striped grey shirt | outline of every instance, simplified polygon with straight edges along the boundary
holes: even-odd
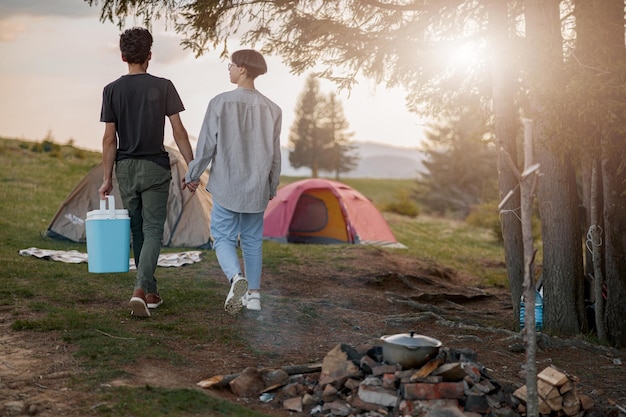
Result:
[[[194,160],[190,164],[185,179],[188,183],[198,179],[210,163],[209,179],[207,189],[222,207],[239,213],[252,213],[264,211],[270,198],[276,195],[281,169],[280,138],[282,118],[282,111],[280,107],[256,90],[239,87],[234,90],[222,93],[216,96],[209,102],[200,132]]]

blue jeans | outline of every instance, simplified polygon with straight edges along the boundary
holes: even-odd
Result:
[[[237,250],[238,237],[240,239],[245,275],[248,281],[249,289],[254,290],[260,289],[262,265],[262,254],[263,212],[255,213],[239,213],[226,209],[213,200],[210,229],[214,242],[214,246],[219,264],[229,281],[236,275],[241,273],[241,268]]]
[[[161,248],[164,226],[167,216],[167,203],[172,172],[151,161],[138,159],[126,159],[116,163],[116,174],[123,205],[129,212],[132,241],[133,253],[137,270],[135,289],[141,288],[147,293],[158,293],[156,278],[154,276]]]

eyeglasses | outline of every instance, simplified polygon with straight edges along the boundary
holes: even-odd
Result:
[[[228,64],[228,70],[230,70],[233,66],[238,67],[238,65],[232,62]]]

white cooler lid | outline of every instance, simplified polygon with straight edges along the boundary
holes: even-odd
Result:
[[[103,211],[99,210],[95,210],[88,212],[86,220],[91,220],[114,219],[128,219],[129,217],[128,210],[124,209],[118,209],[113,211],[107,210]]]
[[[100,208],[97,210],[88,211],[86,219],[87,220],[118,219],[128,219],[129,217],[128,210],[124,209],[115,209],[115,200],[113,195],[108,195],[106,200],[100,200]],[[108,201],[108,210],[106,207]]]

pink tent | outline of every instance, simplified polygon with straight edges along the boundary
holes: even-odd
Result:
[[[357,191],[345,184],[325,179],[306,179],[289,184],[278,190],[277,196],[270,201],[264,216],[264,238],[282,242],[305,243],[319,243],[324,244],[337,243],[373,244],[397,247],[405,247],[398,243],[387,223],[371,201]]]

